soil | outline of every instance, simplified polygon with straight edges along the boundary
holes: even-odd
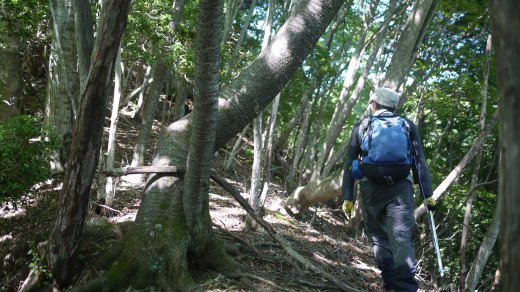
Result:
[[[269,190],[268,198],[264,207],[264,218],[292,245],[295,250],[338,280],[364,291],[384,291],[380,273],[374,261],[369,242],[362,236],[354,236],[354,232],[348,228],[346,219],[340,211],[323,204],[312,207],[299,220],[289,216],[282,207],[282,201],[289,195],[284,187],[283,178],[275,176]],[[210,210],[216,235],[224,241],[230,254],[242,265],[245,272],[254,275],[253,281],[257,290],[278,291],[340,291],[337,287],[320,276],[295,263],[259,226],[257,230],[249,230],[245,228],[246,211],[221,187],[212,182],[210,194]],[[59,176],[37,185],[21,201],[8,203],[0,206],[0,255],[3,262],[0,271],[0,291],[17,291],[32,268],[47,271],[38,253],[38,244],[48,238],[56,213],[56,208],[61,182]],[[142,185],[133,187],[118,177],[116,198],[110,209],[100,206],[96,201],[96,180],[93,184],[87,227],[99,224],[119,224],[133,221],[139,207]],[[80,254],[81,266],[74,285],[79,285],[106,272],[97,269],[95,263],[120,238],[116,236],[84,236]],[[222,166],[226,153],[222,150],[216,157],[214,167],[220,176],[224,177],[247,197],[252,160],[243,152],[237,157],[231,173],[224,173]],[[116,167],[130,163],[137,128],[129,117],[119,122],[116,161]],[[247,286],[212,271],[196,271],[193,277],[208,291],[250,291]],[[156,123],[151,143],[155,145],[161,125]],[[432,291],[428,282],[421,281],[421,291]],[[152,147],[148,147],[145,161],[150,161]]]

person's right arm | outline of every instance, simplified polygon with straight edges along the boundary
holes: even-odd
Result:
[[[352,160],[357,159],[361,151],[359,143],[359,129],[360,123],[356,123],[353,128],[349,139],[347,151],[344,162],[343,180],[342,187],[342,196],[343,200],[354,201],[354,183],[355,181],[352,177],[351,170]]]

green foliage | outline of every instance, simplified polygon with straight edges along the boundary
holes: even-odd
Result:
[[[39,274],[40,275],[44,275],[42,276],[46,279],[52,279],[52,272],[50,268],[46,265],[44,260],[43,258],[38,251],[35,243],[31,241],[29,243],[31,247],[28,252],[29,258],[30,256],[29,268],[30,270]]]
[[[42,139],[40,126],[38,122],[38,118],[30,116],[17,116],[0,125],[0,202],[10,199],[17,199],[30,189],[34,184],[47,178],[50,175],[47,157],[51,150],[50,143],[43,141]]]
[[[11,35],[16,35],[23,38],[29,38],[33,36],[35,31],[38,31],[48,14],[49,7],[48,9],[49,2],[45,0],[0,0],[0,31],[4,30]]]

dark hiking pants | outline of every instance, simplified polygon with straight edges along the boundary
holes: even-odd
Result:
[[[360,186],[364,220],[366,233],[373,245],[373,251],[387,290],[404,291],[417,291],[418,285],[414,278],[416,269],[415,251],[412,240],[412,234],[415,228],[413,193],[412,183],[408,180],[404,180],[391,185],[378,184],[368,180],[360,181]]]

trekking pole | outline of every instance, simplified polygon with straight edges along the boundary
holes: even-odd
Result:
[[[429,210],[427,204],[424,203],[425,208],[428,215],[428,220],[430,231],[432,235],[432,240],[436,255],[437,258],[438,268],[441,278],[443,276],[444,272],[439,246],[438,240],[436,232],[435,223],[433,213],[434,212]],[[420,191],[423,198],[423,202],[427,201],[426,200],[422,183],[420,170],[417,164],[415,157],[413,157],[414,166],[416,167]]]

